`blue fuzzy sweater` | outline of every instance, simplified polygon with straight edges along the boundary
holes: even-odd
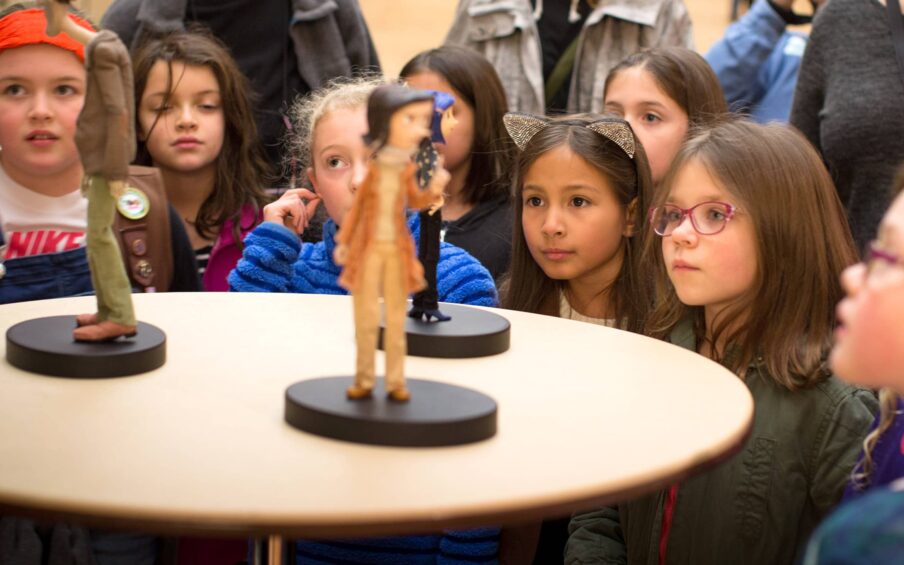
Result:
[[[284,226],[270,222],[263,222],[246,237],[244,255],[228,278],[230,290],[252,292],[283,292],[329,294],[348,294],[337,282],[341,269],[332,259],[335,246],[336,224],[331,219],[324,224],[322,242],[302,245],[297,236]],[[479,528],[462,531],[446,531],[441,534],[397,537],[318,541],[301,540],[295,543],[298,564],[333,564],[337,563],[439,565],[497,563],[499,528]],[[437,269],[438,299],[443,302],[490,306],[497,305],[497,294],[492,276],[480,263],[465,251],[444,241],[440,248],[440,258]],[[408,217],[409,228],[417,243],[420,225],[417,213],[410,213]]]
[[[329,219],[323,226],[323,242],[303,245],[293,232],[281,225],[271,222],[263,222],[246,237],[243,257],[228,277],[230,290],[246,292],[284,292],[322,294],[347,294],[346,290],[339,286],[338,279],[341,269],[333,260],[337,225]],[[496,306],[497,298],[494,282],[488,271],[475,259],[465,251],[443,241],[440,248],[440,258],[437,269],[438,298],[443,302],[487,306]],[[409,213],[408,224],[415,241],[418,241],[420,225],[417,213]]]

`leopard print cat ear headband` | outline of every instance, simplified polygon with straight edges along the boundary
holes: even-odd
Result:
[[[530,114],[512,112],[504,115],[503,119],[506,129],[520,151],[524,149],[534,135],[552,123],[569,123],[567,122],[555,122],[548,118],[535,116]],[[633,133],[626,122],[615,118],[604,118],[585,125],[585,126],[615,143],[633,160],[635,153],[635,141]]]

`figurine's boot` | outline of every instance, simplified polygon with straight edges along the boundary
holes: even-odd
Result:
[[[347,388],[346,394],[348,399],[354,400],[368,398],[372,397],[372,389],[357,385],[358,384],[354,384]]]
[[[402,386],[389,391],[388,396],[391,400],[398,402],[405,402],[409,400],[411,396],[409,389],[404,386]]]
[[[428,323],[431,319],[431,317],[435,318],[438,322],[448,321],[451,320],[451,317],[442,313],[439,309],[431,309],[429,310],[425,310],[424,314]]]
[[[98,324],[100,321],[97,313],[92,313],[90,314],[80,314],[76,316],[76,323],[78,327],[93,325]]]
[[[88,325],[76,328],[73,332],[73,337],[75,341],[88,342],[97,342],[114,340],[119,337],[132,337],[136,335],[136,326],[122,324],[107,320],[92,325]]]

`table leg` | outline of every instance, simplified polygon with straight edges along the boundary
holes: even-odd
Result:
[[[254,538],[253,542],[252,561],[252,565],[262,565],[262,542],[261,538]]]
[[[268,542],[268,565],[282,565],[282,551],[283,541],[281,536],[277,535],[270,535]]]

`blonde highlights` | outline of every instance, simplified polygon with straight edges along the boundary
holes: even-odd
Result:
[[[292,188],[300,184],[308,185],[307,177],[302,173],[313,164],[312,153],[313,136],[317,125],[322,118],[334,111],[342,109],[353,109],[366,106],[370,95],[375,88],[386,83],[382,75],[373,74],[355,78],[342,78],[331,81],[323,87],[296,100],[290,109],[289,115],[292,126],[286,140],[287,168],[290,175]]]
[[[867,435],[863,442],[863,457],[854,470],[852,476],[852,482],[855,489],[862,491],[870,486],[871,475],[874,469],[873,452],[880,438],[894,423],[896,416],[900,413],[897,409],[898,395],[893,389],[884,388],[879,391],[879,414],[877,427]]]

